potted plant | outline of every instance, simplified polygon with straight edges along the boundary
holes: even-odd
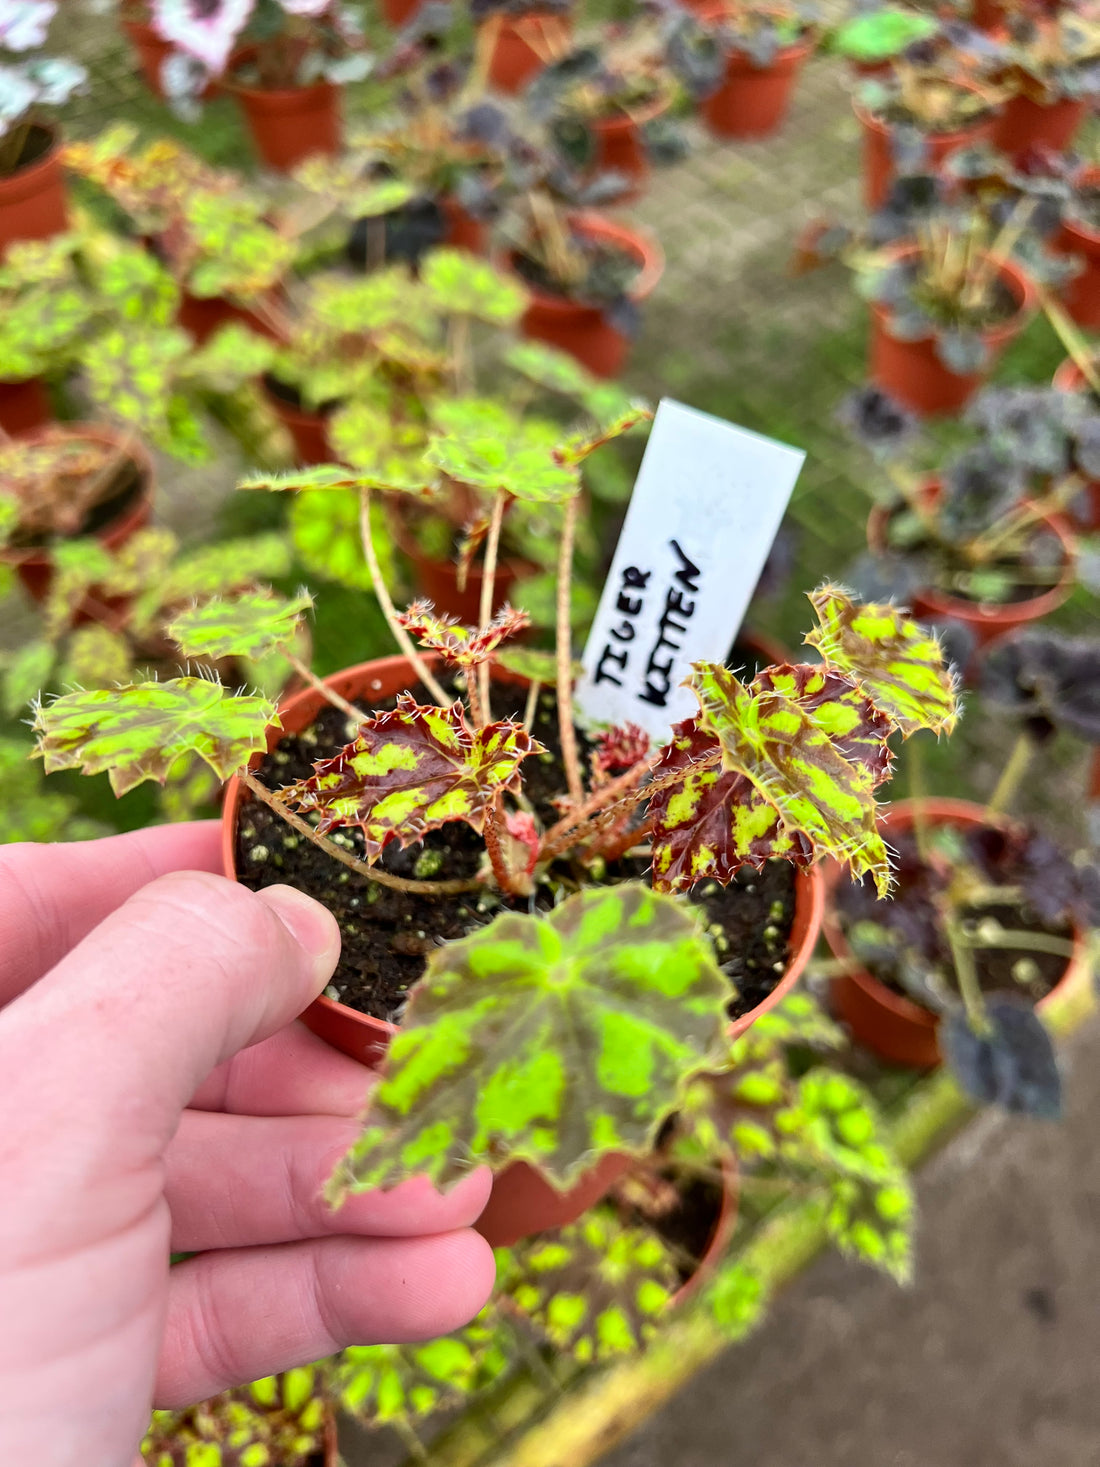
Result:
[[[486,74],[490,85],[498,91],[510,94],[521,92],[543,67],[566,53],[571,43],[571,0],[471,0],[470,15],[478,26],[476,66],[479,74]]]
[[[670,730],[670,743],[654,752],[634,728],[610,730],[585,745],[574,723],[568,605],[581,462],[616,430],[608,424],[597,438],[569,439],[504,463],[494,435],[437,435],[428,454],[460,482],[496,473],[479,626],[466,628],[419,605],[399,615],[380,574],[370,529],[373,488],[394,482],[332,465],[248,480],[243,487],[358,495],[366,563],[403,657],[348,670],[285,706],[191,677],[103,692],[75,692],[39,706],[35,723],[47,769],[109,770],[116,792],[161,775],[186,749],[200,753],[221,777],[238,776],[225,801],[226,869],[258,887],[274,879],[310,885],[304,866],[315,866],[321,896],[340,913],[346,940],[341,968],[306,1022],[363,1061],[386,1057],[362,1136],[330,1185],[335,1200],[351,1186],[392,1186],[410,1167],[444,1186],[481,1158],[497,1170],[508,1201],[498,1238],[567,1223],[605,1191],[681,1102],[685,1086],[792,983],[813,942],[813,888],[791,876],[830,850],[887,889],[890,869],[876,830],[875,790],[889,773],[888,737],[955,723],[955,694],[935,641],[891,606],[862,609],[833,586],[813,594],[821,663],[765,670],[747,687],[720,665],[697,663],[692,678],[700,713]],[[520,611],[490,612],[500,532],[509,496],[562,504],[557,657],[541,675],[555,695],[491,676],[491,662],[526,620]],[[300,619],[280,598],[257,595],[203,603],[175,618],[169,632],[185,654],[199,639],[208,656],[286,644]],[[761,949],[731,940],[723,913],[748,900]],[[767,975],[746,1003],[734,996],[730,971],[755,978]],[[548,909],[541,892],[565,898]],[[632,877],[651,866],[651,884]]]
[[[117,0],[118,24],[130,44],[146,86],[153,95],[163,100],[171,94],[173,88],[172,74],[183,66],[187,72],[186,59],[169,41],[164,39],[153,23],[151,0]],[[200,92],[200,99],[205,100],[214,94],[216,84],[211,81]]]
[[[1073,176],[1061,217],[1061,229],[1054,246],[1074,259],[1079,267],[1077,273],[1069,279],[1062,291],[1062,300],[1071,318],[1080,327],[1091,330],[1100,329],[1100,167],[1085,167]]]
[[[65,166],[107,193],[178,284],[180,292],[177,320],[201,346],[222,326],[235,322],[261,335],[276,337],[280,331],[279,289],[298,252],[298,236],[288,219],[273,221],[269,200],[247,188],[238,174],[215,169],[177,141],[163,138],[137,146],[136,130],[120,123],[90,143],[71,143],[64,152]]]
[[[791,0],[777,0],[776,4],[756,5],[738,0],[709,0],[681,18],[669,42],[669,61],[691,95],[699,101],[701,114],[710,131],[720,138],[763,138],[775,132],[786,118],[799,71],[817,43],[809,12]]]
[[[276,171],[288,171],[310,155],[337,153],[341,142],[340,85],[368,76],[372,62],[365,49],[363,34],[352,7],[329,0],[260,0],[243,6],[222,0],[197,5],[194,0],[151,0],[152,23],[159,36],[195,62],[194,69],[179,68],[165,79],[170,99],[183,106],[191,105],[211,78],[224,77],[223,86],[237,96],[260,160]]]
[[[62,106],[86,80],[85,68],[65,57],[40,54],[59,6],[54,0],[4,0],[0,5],[0,55],[3,71],[3,104],[0,110],[0,254],[13,240],[44,239],[67,229],[67,211],[56,129],[43,120],[45,109]]]
[[[15,568],[26,589],[37,601],[45,598],[52,579],[52,546],[59,540],[94,534],[109,550],[123,546],[149,519],[155,482],[153,463],[134,432],[91,424],[55,425],[0,443],[0,512],[3,516],[0,557]]]
[[[992,62],[997,68],[1010,95],[994,129],[993,144],[1020,162],[1031,149],[1046,148],[1056,152],[1068,149],[1100,88],[1100,23],[1089,8],[1058,4],[1048,12],[1023,8],[1006,17],[1005,28],[994,41]]]
[[[874,4],[859,9],[823,37],[824,48],[845,58],[857,76],[879,76],[888,74],[892,65],[900,59],[911,59],[912,53],[924,56],[941,36],[940,22],[932,14],[889,4]]]
[[[1096,419],[1068,395],[1040,389],[987,389],[973,404],[967,418],[981,436],[937,467],[903,467],[894,456],[908,439],[906,416],[873,387],[850,397],[843,415],[858,437],[876,450],[890,480],[868,519],[868,543],[876,562],[876,581],[884,581],[922,616],[964,625],[979,647],[1014,628],[1047,615],[1066,599],[1073,585],[1076,545],[1063,514],[1082,491],[1081,467],[1094,464]]]
[[[506,217],[501,231],[511,247],[509,261],[532,296],[521,325],[525,335],[568,352],[598,377],[616,377],[624,366],[631,337],[636,330],[638,305],[654,290],[663,270],[663,258],[656,240],[588,209],[568,209],[545,185],[537,185],[521,194]]]
[[[905,172],[937,172],[948,157],[963,148],[974,147],[991,137],[999,103],[994,91],[964,77],[952,75],[936,65],[921,67],[899,61],[886,76],[861,83],[853,103],[864,137],[864,201],[869,209],[877,209],[886,202],[895,172],[895,156],[905,159]]]
[[[666,115],[676,98],[676,87],[658,36],[647,28],[610,33],[599,42],[577,47],[543,70],[530,86],[524,100],[529,113],[543,125],[567,166],[577,170],[586,181],[598,175],[613,175],[621,179],[618,203],[634,201],[644,189],[653,161],[671,161],[683,155],[683,148]]]
[[[149,1467],[263,1467],[339,1467],[340,1460],[331,1398],[323,1365],[302,1366],[224,1393],[210,1400],[179,1411],[156,1410],[141,1448],[141,1460]]]

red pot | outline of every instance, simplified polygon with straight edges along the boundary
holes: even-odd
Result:
[[[496,34],[488,71],[489,82],[496,90],[511,94],[519,93],[550,62],[565,54],[571,44],[572,28],[569,17],[558,13],[533,11],[523,15],[496,17],[484,23],[485,29],[495,26]]]
[[[669,96],[659,95],[639,112],[598,119],[592,125],[596,146],[596,158],[591,174],[615,173],[632,182],[616,200],[617,205],[632,202],[641,196],[650,176],[651,168],[642,127],[665,112],[670,104]]]
[[[143,482],[141,491],[115,519],[96,532],[96,537],[109,551],[117,551],[146,525],[151,515],[155,478],[154,464],[144,445],[132,434],[102,425],[69,423],[52,425],[25,434],[27,442],[45,442],[57,437],[75,437],[116,446],[125,446],[127,455],[141,470]],[[0,552],[0,559],[13,566],[29,595],[37,602],[45,601],[53,578],[53,559],[48,547],[34,549],[10,549]]]
[[[971,0],[970,11],[970,23],[974,28],[988,32],[995,32],[1003,27],[1006,17],[1004,5],[1001,0]]]
[[[181,294],[177,315],[177,323],[190,334],[197,345],[202,345],[222,326],[235,322],[243,325],[260,335],[276,341],[280,340],[279,334],[270,320],[255,311],[237,304],[225,297],[197,297],[185,289]]]
[[[1088,500],[1088,508],[1082,521],[1076,515],[1074,520],[1086,533],[1100,530],[1100,480],[1091,480],[1084,487],[1084,494]],[[1052,384],[1057,389],[1068,392],[1080,392],[1086,390],[1085,379],[1073,359],[1067,358],[1055,372]]]
[[[724,1181],[721,1200],[709,1241],[695,1270],[674,1294],[668,1305],[670,1311],[681,1307],[711,1277],[721,1260],[731,1239],[737,1220],[739,1205],[738,1175],[736,1164],[730,1161],[722,1166]]]
[[[1001,352],[1017,336],[1036,306],[1036,293],[1028,276],[1011,260],[1001,260],[997,268],[1000,275],[1019,305],[1014,315],[983,333],[990,355],[987,367],[977,373],[960,375],[949,370],[939,358],[933,336],[910,341],[896,338],[888,331],[889,309],[876,303],[872,308],[870,355],[870,374],[875,384],[918,415],[958,414],[987,378]],[[905,245],[893,253],[897,260],[915,252]]]
[[[569,352],[595,375],[608,378],[617,376],[624,367],[629,347],[629,339],[611,325],[601,309],[528,287],[531,299],[522,319],[522,334],[531,339],[540,340]],[[640,303],[652,292],[664,269],[664,258],[657,241],[650,236],[618,224],[595,213],[584,212],[573,216],[571,222],[586,236],[613,242],[635,256],[642,269],[629,290],[630,299]]]
[[[164,93],[161,81],[161,68],[163,63],[173,52],[173,46],[161,37],[150,23],[122,18],[120,25],[135,52],[142,75],[150,92],[163,99]]]
[[[524,1162],[513,1163],[494,1180],[493,1193],[477,1227],[493,1246],[503,1246],[531,1233],[567,1224],[600,1199],[633,1162],[629,1156],[609,1152],[568,1192],[560,1193]],[[360,1063],[373,1067],[382,1060],[396,1027],[322,995],[305,1010],[301,1020],[313,1033]],[[787,974],[763,1003],[731,1024],[731,1038],[745,1031],[759,1015],[773,1007],[793,987],[811,955],[820,930],[824,905],[824,882],[819,867],[798,875],[791,940],[792,956]],[[325,680],[330,686],[347,699],[385,699],[407,688],[414,679],[408,660],[398,655],[355,666]],[[283,733],[296,733],[311,725],[326,702],[318,691],[308,687],[280,705],[281,730],[268,730],[268,751],[276,746]],[[232,880],[237,878],[235,846],[242,787],[235,778],[226,785],[222,818],[222,850],[224,873]],[[440,659],[431,654],[424,659],[433,667]],[[250,765],[257,768],[263,757],[257,754]]]
[[[863,132],[864,202],[869,210],[877,209],[886,201],[895,173],[891,147],[891,128],[865,107],[853,99],[853,108]],[[946,159],[959,150],[987,142],[991,138],[996,119],[992,112],[987,118],[977,120],[969,126],[950,133],[926,134],[926,154],[928,166],[939,173]]]
[[[823,932],[836,959],[849,966],[846,974],[832,981],[833,1006],[859,1042],[890,1063],[925,1069],[939,1065],[943,1061],[938,1041],[939,1016],[886,986],[859,964],[838,921],[833,902],[828,903]],[[929,823],[969,829],[989,824],[983,807],[964,800],[929,798],[922,803]],[[1074,938],[1074,954],[1057,986],[1036,1006],[1040,1010],[1087,969],[1088,955],[1084,935],[1078,931]],[[884,834],[911,829],[914,819],[912,801],[902,801],[879,821]],[[839,866],[831,866],[826,880],[831,894],[846,876]]]
[[[275,171],[289,172],[306,159],[317,154],[335,155],[341,149],[342,124],[339,88],[324,80],[306,86],[281,89],[266,89],[234,81],[231,88],[238,98],[256,149],[263,163]],[[249,50],[242,50],[231,59],[231,70],[252,59]]]
[[[327,431],[328,416],[320,412],[308,411],[278,395],[265,381],[262,385],[264,397],[293,440],[298,466],[305,466],[335,462],[336,457],[329,443]]]
[[[1085,224],[1066,219],[1052,245],[1059,253],[1076,256],[1083,269],[1070,280],[1061,293],[1066,310],[1078,325],[1086,329],[1100,329],[1100,232],[1090,229]],[[1097,187],[1100,183],[1100,167],[1091,167],[1083,170],[1075,181],[1078,186]]]
[[[980,649],[1019,627],[1044,618],[1063,604],[1073,590],[1077,552],[1076,540],[1063,518],[1043,515],[1042,523],[1056,535],[1063,547],[1064,561],[1062,573],[1056,585],[1041,594],[1027,600],[1001,605],[971,602],[934,589],[924,590],[910,597],[912,612],[919,618],[965,624],[973,634],[976,649]],[[875,506],[868,517],[867,540],[872,553],[883,554],[887,547],[886,531],[889,513],[883,506]],[[939,494],[939,483],[930,480],[925,489],[932,503]]]
[[[68,223],[64,177],[60,161],[60,147],[56,129],[37,125],[31,129],[30,136],[37,139],[38,149],[33,160],[7,176],[0,176],[0,255],[13,241],[49,238],[66,230]]]
[[[32,378],[21,382],[0,382],[0,430],[11,436],[27,433],[53,422],[53,409],[44,385],[40,379]]]
[[[1039,148],[1061,153],[1069,148],[1088,111],[1088,102],[1084,99],[1064,98],[1049,102],[1040,103],[1021,93],[1006,102],[993,128],[992,141],[995,148],[1020,162],[1030,150]]]
[[[481,255],[486,254],[489,240],[489,230],[486,223],[470,214],[456,199],[446,196],[438,200],[447,226],[442,242],[445,246],[464,249],[473,254]]]
[[[744,53],[733,53],[727,59],[725,76],[720,88],[702,103],[700,110],[708,129],[719,138],[764,138],[778,130],[786,118],[799,72],[814,48],[816,38],[808,33],[804,38],[782,49],[768,66],[758,66]],[[693,8],[704,22],[719,22],[730,9],[724,0],[710,0]]]
[[[384,18],[391,27],[399,30],[408,24],[416,15],[422,7],[423,0],[382,0],[381,7]]]

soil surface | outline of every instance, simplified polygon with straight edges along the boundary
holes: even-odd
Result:
[[[422,974],[427,956],[443,942],[466,936],[502,910],[502,899],[492,890],[442,898],[396,891],[357,876],[285,825],[278,815],[256,801],[242,802],[236,852],[238,879],[253,891],[283,881],[320,899],[336,917],[342,933],[342,956],[328,993],[358,1011],[391,1022],[398,1022],[409,989]],[[715,940],[718,962],[732,983],[731,1018],[749,1011],[769,995],[785,972],[794,910],[795,872],[787,862],[774,862],[759,873],[746,868],[728,887],[705,881],[688,898],[701,907]],[[404,850],[391,843],[378,862],[382,869],[410,879],[474,878],[483,860],[483,841],[465,823],[452,822]],[[315,761],[333,756],[354,734],[345,717],[335,708],[325,708],[311,729],[283,739],[257,772],[260,779],[273,789],[310,775]],[[557,817],[551,801],[562,791],[554,699],[544,693],[532,731],[549,752],[524,761],[524,788],[545,827]],[[522,718],[526,692],[497,687],[493,696],[493,714]],[[636,859],[619,863],[606,874],[610,883],[645,877],[646,863]],[[335,832],[333,839],[362,856],[361,835],[356,829]],[[550,892],[535,897],[536,907],[552,905]],[[562,867],[566,884],[579,876]],[[413,696],[427,700],[426,690],[416,686]],[[394,699],[377,704],[379,710],[394,706]],[[526,899],[516,907],[528,911]]]
[[[102,496],[85,514],[73,538],[97,533],[128,513],[146,488],[146,474],[143,468],[130,460],[125,460],[104,485]],[[47,545],[58,536],[44,533],[24,535],[17,533],[12,537],[11,544],[14,549],[37,549]]]
[[[609,305],[626,293],[642,268],[635,251],[625,249],[609,241],[593,239],[574,233],[571,244],[586,257],[589,266],[587,277],[580,285],[563,287],[544,264],[518,251],[513,258],[513,265],[517,274],[537,291],[550,296],[583,304]],[[616,282],[618,291],[597,288],[596,281],[606,286],[610,282]]]
[[[1059,553],[1057,561],[1049,566],[1038,564],[1028,568],[1031,579],[1020,579],[1005,587],[1004,594],[996,599],[968,594],[960,580],[974,572],[975,568],[954,547],[944,542],[928,540],[907,544],[904,551],[897,551],[918,557],[927,556],[935,561],[935,589],[941,593],[974,605],[1012,605],[1036,599],[1057,585],[1064,570],[1064,555]],[[994,559],[981,568],[986,571],[1004,573],[1006,577],[1019,573],[1021,558]],[[1023,553],[1037,558],[1051,541],[1058,543],[1050,531],[1043,530],[1038,533]]]
[[[688,1179],[673,1175],[679,1196],[679,1204],[663,1216],[646,1219],[647,1225],[680,1255],[684,1255],[677,1263],[682,1283],[686,1283],[695,1271],[687,1260],[702,1260],[713,1238],[722,1207],[722,1192],[717,1183],[697,1178]]]

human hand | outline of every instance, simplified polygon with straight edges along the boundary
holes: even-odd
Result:
[[[480,1308],[492,1286],[493,1254],[469,1226],[483,1208],[491,1182],[481,1169],[443,1198],[422,1178],[389,1192],[352,1197],[336,1214],[323,1205],[320,1188],[355,1136],[370,1077],[292,1021],[329,981],[340,949],[337,925],[321,906],[282,886],[254,894],[218,876],[217,826],[204,823],[163,827],[78,845],[0,847],[0,1463],[62,1467],[130,1467],[152,1406],[180,1406],[355,1343],[414,1341],[456,1329]],[[169,1271],[169,1250],[199,1253]]]

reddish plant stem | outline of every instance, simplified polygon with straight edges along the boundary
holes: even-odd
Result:
[[[269,807],[287,824],[332,858],[357,874],[380,885],[414,894],[433,895],[456,895],[480,889],[481,883],[476,880],[425,881],[405,879],[380,870],[354,856],[318,832],[305,820],[290,808],[272,791],[262,784],[251,771],[245,769],[237,776],[254,797]]]
[[[292,654],[285,653],[290,664],[298,676],[320,693],[331,705],[339,709],[358,724],[366,722],[369,716],[340,695],[313,672],[303,660]]]
[[[572,834],[573,830],[614,800],[627,792],[655,766],[657,755],[650,760],[636,766],[596,790],[589,798],[551,827],[544,837],[539,852],[539,862],[545,861],[560,853],[573,843]]]
[[[498,793],[489,808],[484,826],[484,836],[486,848],[495,878],[500,889],[507,894],[516,895],[522,894],[511,871],[505,854],[501,834],[503,823],[503,807],[502,798]]]
[[[570,612],[571,604],[571,584],[577,513],[577,495],[566,501],[559,555],[556,606],[557,695],[559,731],[563,763],[569,795],[574,804],[579,806],[584,801],[584,789],[579,760],[572,706],[572,656]]]
[[[479,609],[479,629],[483,632],[491,620],[502,525],[507,495],[499,492],[495,498],[488,532]],[[477,677],[480,693],[480,702],[487,717],[490,707],[489,684],[489,665],[487,661],[478,668]]]

